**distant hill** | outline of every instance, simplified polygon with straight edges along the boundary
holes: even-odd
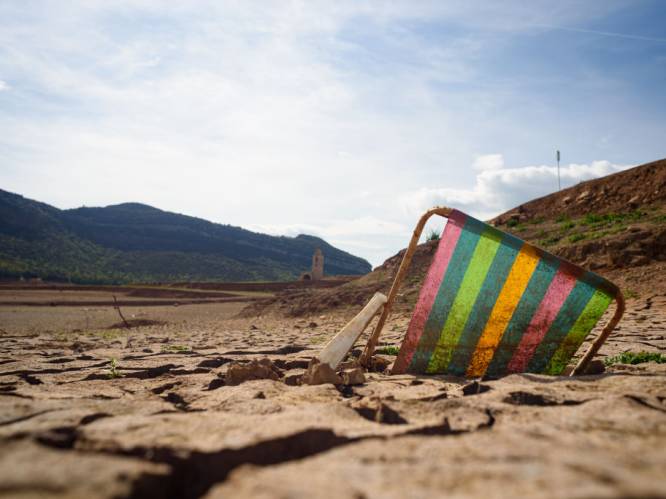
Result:
[[[200,281],[217,281],[283,280],[295,278],[310,268],[313,251],[319,247],[325,255],[325,274],[360,275],[372,270],[368,262],[336,248],[315,236],[279,237],[256,233],[237,227],[212,223],[202,219],[164,211],[138,203],[127,203],[100,208],[82,208],[63,210],[0,189],[0,277],[15,278],[20,276],[85,283],[166,282],[195,280]]]

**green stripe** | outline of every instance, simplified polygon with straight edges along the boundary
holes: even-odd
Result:
[[[579,348],[587,335],[595,325],[608,307],[613,298],[608,293],[602,290],[597,290],[592,297],[565,339],[564,339],[546,367],[544,373],[553,375],[557,375],[562,373],[571,358]]]
[[[488,227],[482,235],[477,245],[470,263],[454,301],[441,333],[439,340],[428,365],[426,372],[433,373],[446,372],[452,354],[458,342],[465,325],[469,317],[474,303],[479,293],[500,243],[502,234],[492,227]]]

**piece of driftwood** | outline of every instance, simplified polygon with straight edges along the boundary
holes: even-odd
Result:
[[[120,309],[120,305],[118,303],[115,295],[113,295],[114,304],[114,308],[118,313],[124,324],[126,328],[130,328],[129,324],[123,315]]]
[[[387,301],[387,297],[381,293],[377,292],[363,309],[333,338],[329,341],[318,356],[318,360],[329,365],[334,369],[339,365],[375,315],[384,305]]]

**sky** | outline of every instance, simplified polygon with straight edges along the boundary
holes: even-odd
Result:
[[[452,206],[484,219],[557,189],[555,150],[562,151],[561,180],[563,187],[666,156],[666,2],[662,0],[494,1],[218,1],[60,1],[0,0],[0,188],[63,208],[135,202],[271,234],[314,234],[377,265],[406,245],[419,215],[434,204]],[[444,221],[435,221],[428,229],[440,230]]]

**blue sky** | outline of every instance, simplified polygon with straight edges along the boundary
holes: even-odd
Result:
[[[138,201],[169,210],[276,234],[314,233],[377,264],[403,247],[420,212],[434,204],[452,205],[484,218],[556,189],[555,149],[562,150],[562,179],[565,186],[666,156],[666,4],[662,0],[391,2],[202,2],[44,2],[0,1],[0,187],[64,208]]]

